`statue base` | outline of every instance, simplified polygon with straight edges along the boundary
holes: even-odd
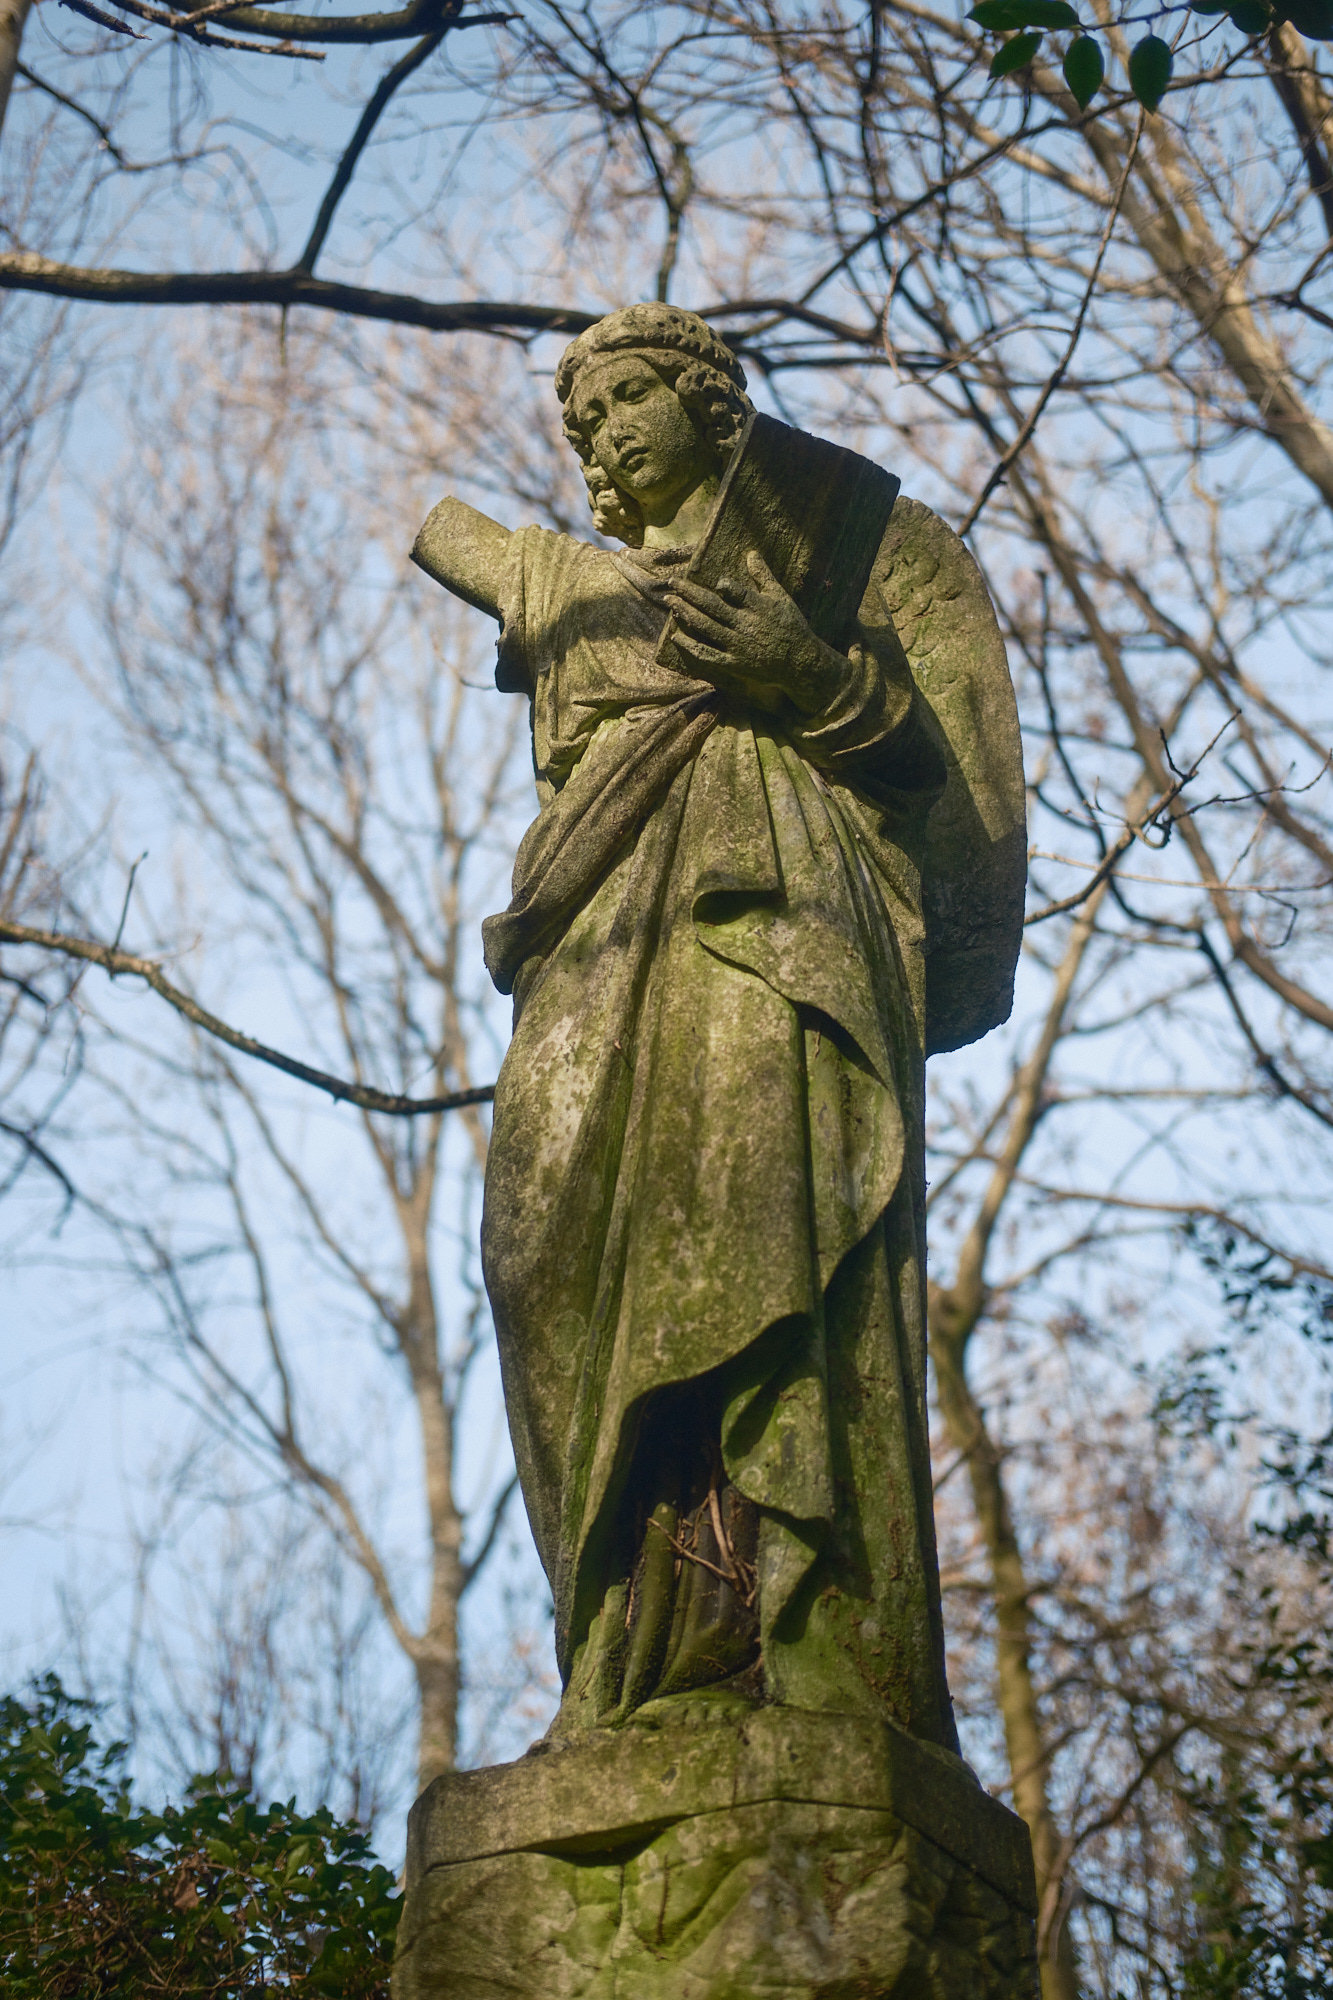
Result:
[[[871,1719],[777,1707],[729,1710],[715,1701],[675,1697],[643,1708],[630,1727],[536,1747],[513,1764],[441,1777],[428,1788],[410,1814],[405,1898],[393,1983],[394,2000],[915,2000],[1036,2000],[1035,1883],[1026,1826],[983,1790],[961,1759]]]

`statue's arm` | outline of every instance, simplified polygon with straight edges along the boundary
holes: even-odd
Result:
[[[848,656],[834,655],[842,670],[840,685],[824,708],[787,725],[792,742],[811,762],[874,798],[883,790],[924,795],[927,803],[941,790],[946,778],[945,764],[928,729],[924,704],[914,685],[910,664],[890,621],[866,618],[864,608]]]
[[[788,710],[785,727],[793,743],[817,765],[854,783],[879,782],[892,767],[892,786],[938,792],[944,781],[944,766],[930,738],[922,735],[920,707],[909,660],[877,593],[864,603],[849,653],[838,652],[815,634],[797,605],[756,553],[747,557],[751,582],[723,578],[716,592],[686,576],[676,581],[666,597],[674,616],[673,644],[695,673],[746,703],[770,712]]]
[[[446,497],[434,508],[421,529],[411,552],[411,559],[429,575],[467,603],[498,619],[500,615],[500,587],[512,532],[457,498]]]

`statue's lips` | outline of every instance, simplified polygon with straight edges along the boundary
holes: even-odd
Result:
[[[650,454],[648,448],[632,447],[618,457],[617,469],[623,472],[632,473],[636,472],[648,461]]]

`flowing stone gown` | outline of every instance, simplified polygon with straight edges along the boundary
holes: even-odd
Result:
[[[510,909],[484,926],[488,966],[515,1003],[515,1034],[498,1082],[483,1224],[483,1255],[522,1490],[555,1600],[558,1657],[566,1685],[556,1735],[625,1720],[651,1702],[767,1700],[889,1718],[925,1740],[956,1746],[943,1666],[926,1426],[922,1135],[929,911],[953,908],[954,983],[997,982],[984,927],[1014,920],[991,907],[1014,854],[1017,721],[992,611],[970,557],[928,510],[900,501],[865,598],[842,689],[827,712],[804,718],[737,709],[706,684],[655,662],[665,581],[690,551],[608,551],[534,527],[513,537],[503,590],[498,685],[530,695],[540,814],[520,847]],[[959,1018],[1008,1012],[994,992],[953,1006]],[[936,650],[939,699],[930,694],[931,630],[956,637]]]

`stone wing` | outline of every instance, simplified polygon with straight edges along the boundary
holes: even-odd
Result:
[[[1025,789],[1017,709],[1003,641],[986,585],[969,551],[942,519],[922,503],[902,496],[895,505],[873,572],[932,717],[949,772],[946,789],[928,817],[922,894],[927,928],[927,1053],[943,1052],[973,1042],[1009,1017],[1022,930],[1026,873]]]

